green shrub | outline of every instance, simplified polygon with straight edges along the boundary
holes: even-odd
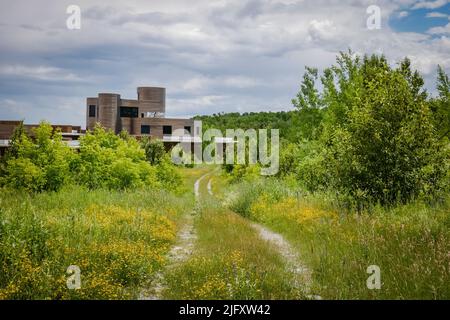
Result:
[[[164,187],[167,189],[171,189],[180,182],[180,178],[177,174],[173,165],[156,157],[152,159],[154,167],[148,161],[148,156],[137,140],[124,134],[117,136],[111,131],[107,131],[98,125],[93,132],[89,132],[80,140],[80,158],[76,166],[77,181],[81,184],[86,185],[90,188],[106,187],[112,189],[124,189],[140,187],[150,187],[155,188]],[[151,144],[153,146],[160,143]]]
[[[160,163],[156,167],[156,175],[158,180],[166,190],[171,190],[176,191],[181,190],[182,185],[182,181],[181,177],[176,168],[170,161],[170,160],[167,156],[162,159]]]
[[[7,161],[7,168],[6,173],[7,175],[4,180],[5,184],[9,187],[16,189],[23,189],[31,191],[39,191],[43,189],[45,182],[45,177],[42,169],[35,165],[30,159],[26,158],[21,158],[15,159],[16,158]]]
[[[444,192],[449,181],[445,177],[449,169],[449,154],[445,141],[441,140],[435,127],[436,121],[426,92],[423,88],[424,81],[417,71],[413,72],[409,59],[403,60],[397,68],[391,68],[384,56],[366,56],[362,59],[350,53],[342,53],[337,59],[337,65],[325,69],[321,78],[323,87],[320,92],[315,87],[314,81],[317,77],[316,69],[308,69],[296,101],[296,106],[301,110],[321,108],[325,111],[320,123],[321,133],[317,141],[319,145],[318,149],[312,149],[306,156],[301,155],[298,167],[298,176],[304,186],[313,192],[320,187],[330,187],[360,204],[374,202],[389,204],[408,201],[418,197],[433,199]],[[441,96],[447,96],[448,88],[448,80],[441,70],[440,77]],[[443,114],[442,97],[432,104]]]
[[[147,137],[144,137],[141,141],[141,145],[145,151],[146,157],[150,164],[154,165],[158,164],[162,162],[166,153],[165,150],[164,145],[162,141],[158,139],[151,139]]]
[[[80,138],[80,148],[79,153],[73,151],[63,142],[60,134],[54,131],[48,123],[43,122],[35,131],[33,140],[27,136],[21,126],[17,129],[12,140],[12,146],[6,157],[2,159],[0,171],[0,184],[12,188],[38,192],[43,191],[58,191],[62,186],[73,183],[85,186],[91,189],[102,188],[114,189],[147,188],[165,188],[169,190],[176,190],[181,183],[181,179],[173,164],[165,158],[160,159],[160,155],[153,159],[155,165],[151,165],[147,160],[146,152],[136,139],[123,132],[119,135],[115,135],[112,131],[108,131],[98,125],[93,131]],[[158,146],[163,143],[159,142]]]
[[[43,122],[38,127],[34,129],[34,139],[29,138],[20,127],[12,139],[12,147],[9,154],[6,157],[6,164],[3,170],[2,184],[17,189],[23,189],[31,191],[57,191],[70,180],[70,165],[76,156],[62,140],[60,132],[54,132],[50,124]]]
[[[257,180],[244,181],[234,186],[234,189],[236,196],[232,198],[229,205],[231,209],[245,217],[249,217],[250,213],[250,206],[264,193],[268,194],[273,201],[277,201],[288,195],[293,194],[293,191],[289,190],[283,182],[277,179],[267,178],[261,178]]]

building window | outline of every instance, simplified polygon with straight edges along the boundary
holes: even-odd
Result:
[[[96,115],[96,105],[89,105],[89,117],[95,117]]]
[[[144,118],[145,114],[143,113],[141,113],[141,118]]]
[[[163,135],[171,135],[172,133],[172,126],[163,126]]]
[[[150,125],[141,125],[141,134],[150,134]]]
[[[120,117],[135,118],[137,118],[139,113],[137,107],[125,107],[121,106],[120,109]]]
[[[185,126],[184,128],[185,132],[187,131],[190,135],[191,133],[191,127],[189,126]]]

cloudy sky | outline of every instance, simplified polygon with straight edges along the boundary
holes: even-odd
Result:
[[[358,53],[384,53],[393,65],[407,55],[425,77],[430,93],[434,90],[437,63],[450,72],[450,0],[419,1],[415,0],[170,0],[85,1],[77,0],[0,0],[0,119],[23,119],[30,124],[45,119],[55,123],[85,124],[85,98],[101,92],[118,92],[125,98],[135,99],[137,86],[162,86],[167,88],[167,116],[188,116],[221,112],[274,111],[291,109],[291,99],[296,94],[305,65],[323,68],[333,63],[338,52],[349,48]],[[81,30],[69,30],[66,25],[68,5],[79,5],[81,12]],[[377,5],[381,10],[381,29],[367,29],[367,7]]]

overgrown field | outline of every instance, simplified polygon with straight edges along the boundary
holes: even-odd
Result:
[[[416,201],[406,205],[398,205],[390,207],[373,206],[371,209],[358,214],[350,212],[339,206],[331,195],[301,195],[287,187],[281,180],[237,184],[234,187],[236,191],[231,202],[231,208],[249,218],[267,225],[273,230],[286,236],[298,250],[302,258],[312,271],[314,292],[326,299],[450,299],[450,198],[437,205],[432,205]],[[365,282],[369,276],[366,269],[371,265],[380,266],[382,286],[380,290],[369,290]]]
[[[198,238],[195,251],[189,260],[167,274],[168,288],[165,293],[165,298],[180,299],[299,299],[304,298],[301,288],[295,287],[292,275],[286,272],[286,265],[276,250],[267,243],[261,240],[258,235],[245,219],[234,213],[222,208],[210,202],[201,210],[201,214],[196,220],[196,229],[198,233]]]
[[[138,290],[164,263],[164,256],[174,241],[181,214],[192,206],[192,195],[176,197],[164,191],[140,190],[127,191],[91,190],[78,186],[64,188],[60,191],[37,194],[1,189],[0,197],[0,299],[129,299],[138,297]],[[69,276],[66,271],[70,265],[77,265],[81,271],[81,288],[77,290],[68,290],[66,283]]]

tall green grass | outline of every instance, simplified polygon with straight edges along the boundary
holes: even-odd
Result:
[[[198,232],[198,239],[194,253],[189,260],[170,271],[166,274],[167,289],[164,293],[165,298],[174,299],[298,299],[304,297],[301,289],[296,287],[293,275],[287,272],[285,263],[275,248],[260,239],[257,233],[244,219],[233,212],[209,205],[202,212],[196,222],[196,228]]]
[[[164,191],[152,190],[119,191],[101,190],[89,190],[82,187],[67,187],[60,191],[37,194],[32,194],[2,189],[0,195],[0,299],[128,299],[137,297],[139,288],[158,270],[164,265],[165,255],[174,241],[178,222],[185,211],[192,207],[193,199],[190,195],[176,197]],[[81,270],[81,289],[69,290],[65,284],[69,275],[65,272],[69,265],[78,265]]]
[[[231,202],[231,208],[245,216],[265,224],[274,230],[286,236],[298,250],[302,258],[312,271],[315,292],[328,299],[450,299],[450,197],[438,204],[431,204],[419,201],[415,201],[408,204],[385,207],[375,205],[360,214],[347,210],[330,194],[322,194],[310,195],[298,193],[279,180],[240,184],[234,186],[237,191]],[[369,275],[366,268],[371,265],[380,266],[382,286],[380,290],[371,290],[367,288],[366,282]]]

